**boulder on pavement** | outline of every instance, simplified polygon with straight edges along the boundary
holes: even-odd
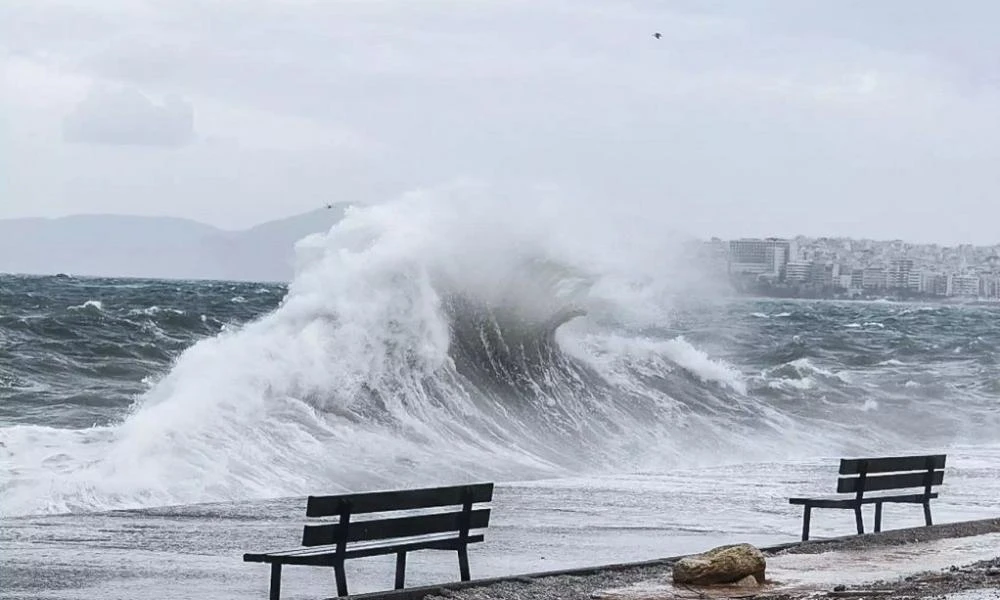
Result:
[[[702,585],[725,584],[737,582],[751,575],[759,585],[764,583],[766,562],[760,550],[749,544],[737,544],[715,548],[704,553],[679,559],[673,568],[673,582],[680,583]]]

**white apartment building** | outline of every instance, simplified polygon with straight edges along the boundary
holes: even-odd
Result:
[[[980,292],[980,277],[973,275],[968,275],[950,274],[948,278],[946,296],[977,297]]]
[[[787,240],[770,238],[766,239],[747,239],[733,240],[729,242],[729,268],[731,273],[768,274],[776,278],[782,275],[791,255],[792,243]]]
[[[789,282],[802,283],[810,279],[810,276],[813,262],[796,261],[794,262],[788,262],[785,267],[785,281]]]

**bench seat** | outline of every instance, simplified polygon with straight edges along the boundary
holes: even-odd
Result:
[[[795,505],[808,505],[819,508],[839,508],[852,509],[859,504],[872,504],[888,502],[897,503],[914,503],[923,504],[926,499],[934,499],[938,497],[938,493],[934,492],[929,495],[919,494],[888,495],[874,496],[866,496],[859,500],[854,497],[837,496],[800,498],[790,498],[789,503]]]

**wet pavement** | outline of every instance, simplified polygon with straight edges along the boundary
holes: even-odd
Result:
[[[828,490],[835,481],[834,462],[819,460],[790,463],[725,465],[678,471],[670,474],[638,474],[540,481],[498,485],[493,503],[494,515],[484,543],[470,547],[472,576],[480,578],[646,560],[698,552],[727,543],[746,542],[761,546],[796,541],[801,523],[801,509],[787,504],[788,496]],[[7,600],[176,599],[199,598],[244,600],[267,597],[268,567],[242,562],[242,553],[296,547],[301,538],[305,502],[303,498],[94,513],[10,518],[0,521],[0,598]],[[933,512],[938,522],[964,521],[996,516],[1000,484],[994,456],[956,458]],[[792,573],[810,573],[809,585],[826,585],[825,573],[851,568],[867,577],[879,574],[870,561],[830,552],[819,557],[801,556],[775,557],[773,577],[794,580]],[[984,546],[965,540],[937,543],[934,556],[910,548],[883,550],[885,564],[900,569],[911,560],[926,566],[950,561],[966,563],[993,550],[1000,555],[1000,539],[983,537]],[[407,586],[417,586],[458,580],[458,568],[454,552],[417,552],[408,557]],[[334,594],[332,569],[293,567],[285,569],[281,595],[288,600],[329,597]],[[386,589],[393,584],[394,556],[350,561],[347,568],[352,594]],[[814,537],[830,537],[851,533],[854,522],[850,511],[818,511],[814,517]],[[922,524],[920,507],[894,507],[886,509],[885,526],[894,529]]]

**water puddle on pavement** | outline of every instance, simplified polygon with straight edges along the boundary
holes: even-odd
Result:
[[[875,545],[863,548],[806,554],[787,554],[767,557],[767,583],[758,589],[733,586],[699,587],[676,585],[664,580],[646,581],[630,586],[596,592],[593,597],[603,600],[652,600],[722,598],[745,598],[764,593],[771,594],[785,593],[800,594],[829,590],[838,585],[854,586],[880,580],[892,580],[922,572],[946,569],[953,565],[963,565],[1000,556],[1000,532],[976,536],[942,539],[896,546]],[[947,600],[995,600],[1000,597],[998,590],[974,590],[947,596]]]

